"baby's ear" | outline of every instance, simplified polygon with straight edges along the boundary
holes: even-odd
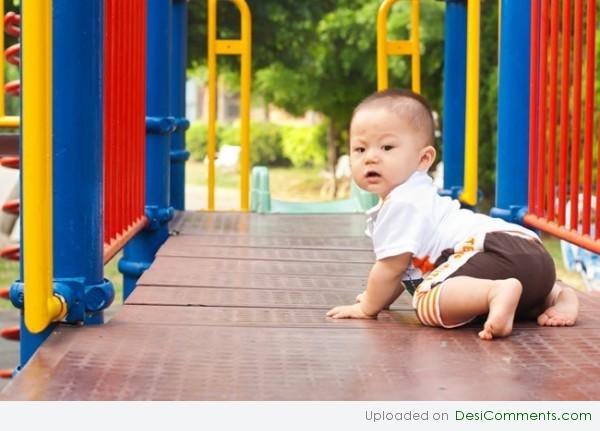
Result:
[[[435,160],[436,155],[436,151],[434,147],[429,145],[425,147],[421,150],[420,156],[420,160],[418,169],[427,172]]]

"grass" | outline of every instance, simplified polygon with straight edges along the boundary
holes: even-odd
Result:
[[[330,194],[330,181],[322,173],[322,169],[318,168],[269,168],[271,194],[274,199],[290,201],[319,201],[331,199]],[[188,161],[186,168],[186,182],[191,185],[198,186],[207,186],[207,166],[201,162],[193,161]],[[234,170],[215,169],[215,188],[239,189],[240,179],[239,172]],[[348,198],[348,183],[340,182],[337,198]]]

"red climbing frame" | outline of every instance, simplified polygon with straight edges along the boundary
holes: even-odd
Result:
[[[105,188],[104,197],[105,223],[104,227],[105,261],[113,257],[147,222],[144,211],[145,118],[146,0],[133,0],[126,2],[114,0],[105,0],[105,54],[104,129],[105,137],[104,166]]]
[[[527,224],[600,254],[600,172],[598,148],[594,156],[594,108],[596,0],[563,0],[561,9],[559,1],[541,0],[532,0],[531,51],[530,140],[529,189],[528,213],[524,219]],[[595,139],[600,149],[600,132]],[[596,180],[592,169],[596,163]]]

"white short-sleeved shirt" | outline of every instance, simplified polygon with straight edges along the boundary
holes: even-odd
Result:
[[[367,211],[367,223],[366,234],[373,239],[374,250],[377,260],[409,252],[413,254],[413,263],[408,269],[405,278],[419,278],[424,274],[416,263],[429,262],[429,266],[437,260],[443,250],[453,248],[468,238],[495,231],[516,231],[539,239],[535,233],[519,225],[461,208],[459,202],[448,197],[441,197],[428,174],[417,170],[407,181],[393,189],[387,197],[375,207]]]

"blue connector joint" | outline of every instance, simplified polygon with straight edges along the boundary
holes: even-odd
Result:
[[[112,283],[105,278],[102,283],[94,285],[86,285],[83,279],[75,278],[70,279],[59,279],[54,281],[53,288],[54,293],[62,297],[65,301],[67,305],[67,315],[65,319],[68,322],[74,322],[87,321],[87,317],[95,314],[107,308],[112,304],[115,295]],[[14,282],[10,289],[9,296],[12,303],[16,308],[24,309],[24,284],[21,282]]]
[[[441,196],[445,196],[449,197],[453,199],[457,199],[458,200],[460,195],[463,191],[463,187],[461,186],[453,186],[449,188],[451,189],[445,189],[439,190],[438,194]]]
[[[177,127],[175,117],[146,117],[146,132],[150,134],[163,135],[170,135],[175,131]]]
[[[189,151],[185,150],[173,150],[171,151],[170,152],[170,157],[171,161],[176,162],[184,162],[188,160],[190,156],[190,155]]]
[[[151,263],[132,261],[123,258],[119,260],[118,267],[119,271],[125,276],[127,276],[136,279],[138,278],[150,267]]]
[[[508,209],[495,207],[491,209],[490,214],[493,217],[497,217],[509,222],[523,225],[523,220],[528,211],[528,206],[510,205]]]
[[[186,118],[176,118],[175,121],[175,126],[177,131],[184,131],[189,129],[190,125],[190,121]]]
[[[174,213],[174,207],[160,208],[156,206],[147,205],[145,208],[145,214],[149,221],[149,223],[146,229],[149,230],[155,230],[159,229],[162,225],[170,221],[173,217]]]

